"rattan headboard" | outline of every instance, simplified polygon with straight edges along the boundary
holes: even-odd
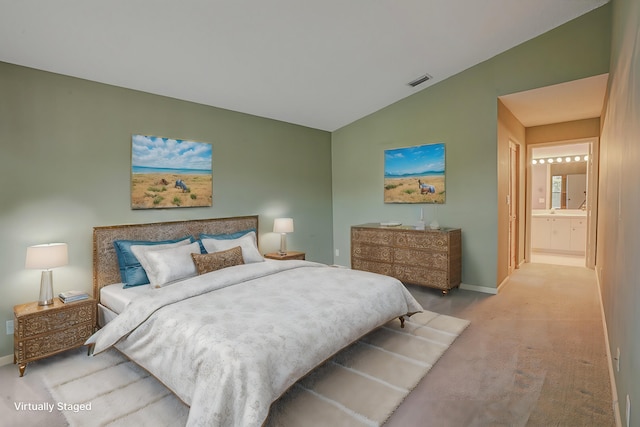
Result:
[[[192,235],[197,239],[201,233],[217,234],[224,233],[231,233],[252,228],[258,229],[258,215],[250,216],[194,220],[165,222],[141,224],[134,224],[93,227],[93,296],[99,301],[101,287],[111,284],[121,282],[120,272],[113,242],[115,240],[158,240],[175,239],[188,235]]]

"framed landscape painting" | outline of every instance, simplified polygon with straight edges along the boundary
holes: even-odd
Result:
[[[212,206],[212,144],[185,140],[133,134],[132,139],[131,200],[132,209],[141,209]]]
[[[421,203],[444,204],[446,192],[445,187],[445,143],[439,143],[394,149],[384,150],[384,203]]]

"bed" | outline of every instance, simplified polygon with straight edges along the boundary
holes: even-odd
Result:
[[[114,347],[155,376],[190,407],[187,425],[228,426],[261,426],[267,418],[270,406],[293,384],[331,356],[369,332],[395,318],[401,319],[423,309],[400,282],[390,277],[299,260],[284,261],[266,260],[257,252],[258,216],[99,227],[93,230],[94,272],[94,297],[98,299],[101,328],[87,341],[95,357],[108,348]],[[122,273],[122,254],[114,248],[122,242],[171,242],[155,249],[132,244],[132,250],[145,251],[140,257],[150,283],[122,289],[131,280]],[[186,265],[184,253],[188,252],[199,273],[174,280],[173,273]],[[201,270],[201,260],[224,259],[225,268]],[[236,261],[241,252],[242,262]]]

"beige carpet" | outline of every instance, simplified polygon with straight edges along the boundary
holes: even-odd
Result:
[[[397,320],[367,335],[301,380],[272,406],[267,426],[378,426],[384,422],[425,375],[456,338],[469,325],[468,321],[431,312],[425,312],[412,316],[401,330]],[[45,382],[55,401],[70,405],[64,413],[70,426],[173,426],[185,424],[188,408],[153,377],[114,350],[90,359],[80,354],[58,361],[46,370]]]

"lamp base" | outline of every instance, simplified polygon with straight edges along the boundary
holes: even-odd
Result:
[[[281,256],[285,256],[287,252],[286,251],[286,233],[281,233],[281,237],[280,248],[278,252],[279,255]]]
[[[45,306],[53,304],[52,270],[43,270],[41,277],[40,292],[38,304],[40,306]]]

